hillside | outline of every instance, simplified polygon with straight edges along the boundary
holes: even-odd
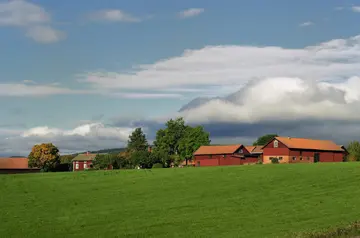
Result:
[[[22,175],[0,175],[0,200],[0,233],[5,237],[38,237],[42,235],[54,237],[217,237],[290,237],[290,233],[326,229],[355,221],[360,218],[359,188],[360,176],[360,163],[340,163],[335,164],[262,165],[201,168],[165,169],[117,171],[105,171],[74,173],[53,173]]]

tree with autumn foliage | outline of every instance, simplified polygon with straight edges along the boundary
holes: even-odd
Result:
[[[44,144],[40,144],[34,145],[28,157],[28,164],[30,168],[39,168],[43,170],[44,171],[50,171],[56,168],[60,163],[60,156],[59,151],[57,147],[51,143],[42,143]]]

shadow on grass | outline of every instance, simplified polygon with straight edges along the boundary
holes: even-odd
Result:
[[[347,226],[343,227],[336,228],[324,231],[314,232],[308,232],[296,234],[291,237],[306,238],[351,238],[360,237],[360,221],[357,221]]]

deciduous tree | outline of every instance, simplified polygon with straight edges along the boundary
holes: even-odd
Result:
[[[201,126],[193,127],[187,126],[185,130],[185,132],[182,138],[180,139],[179,143],[179,147],[180,155],[181,159],[185,160],[187,165],[188,160],[191,160],[194,152],[201,146],[204,145],[208,145],[210,144],[209,133],[205,131],[203,127]]]
[[[268,135],[264,135],[258,138],[253,144],[253,146],[261,146],[265,145],[273,139],[274,138],[279,136],[276,134],[266,134]]]
[[[350,161],[360,161],[360,142],[356,141],[351,141],[353,142],[350,142],[347,148],[347,150],[349,153],[348,157],[347,155],[347,160]]]
[[[60,158],[59,151],[57,147],[51,143],[42,143],[44,144],[34,145],[28,157],[28,163],[30,168],[36,167],[41,169],[44,171],[49,171],[55,168],[59,163],[60,165]]]

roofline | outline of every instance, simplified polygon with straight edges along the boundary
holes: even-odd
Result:
[[[194,155],[215,155],[228,154],[232,154],[241,147],[244,146],[242,147],[246,147],[242,144],[232,144],[228,145],[224,144],[226,145],[203,145],[198,148],[193,154]],[[217,153],[201,154],[196,154],[197,150],[198,150],[202,147],[218,146],[236,146],[234,145],[238,146],[233,152],[229,153]]]
[[[342,150],[331,150],[317,149],[313,149],[301,147],[290,147],[280,139],[278,138],[284,138],[286,137],[282,137],[278,136],[280,137],[275,137],[261,148],[262,149],[272,142],[275,139],[279,141],[283,144],[289,149],[302,149],[318,151],[344,151]],[[294,137],[294,139],[300,139],[313,140],[317,141],[314,139],[304,138],[300,138]],[[333,141],[327,140],[316,140],[319,141],[329,141],[334,143]],[[338,146],[341,148],[341,146],[336,144]]]

